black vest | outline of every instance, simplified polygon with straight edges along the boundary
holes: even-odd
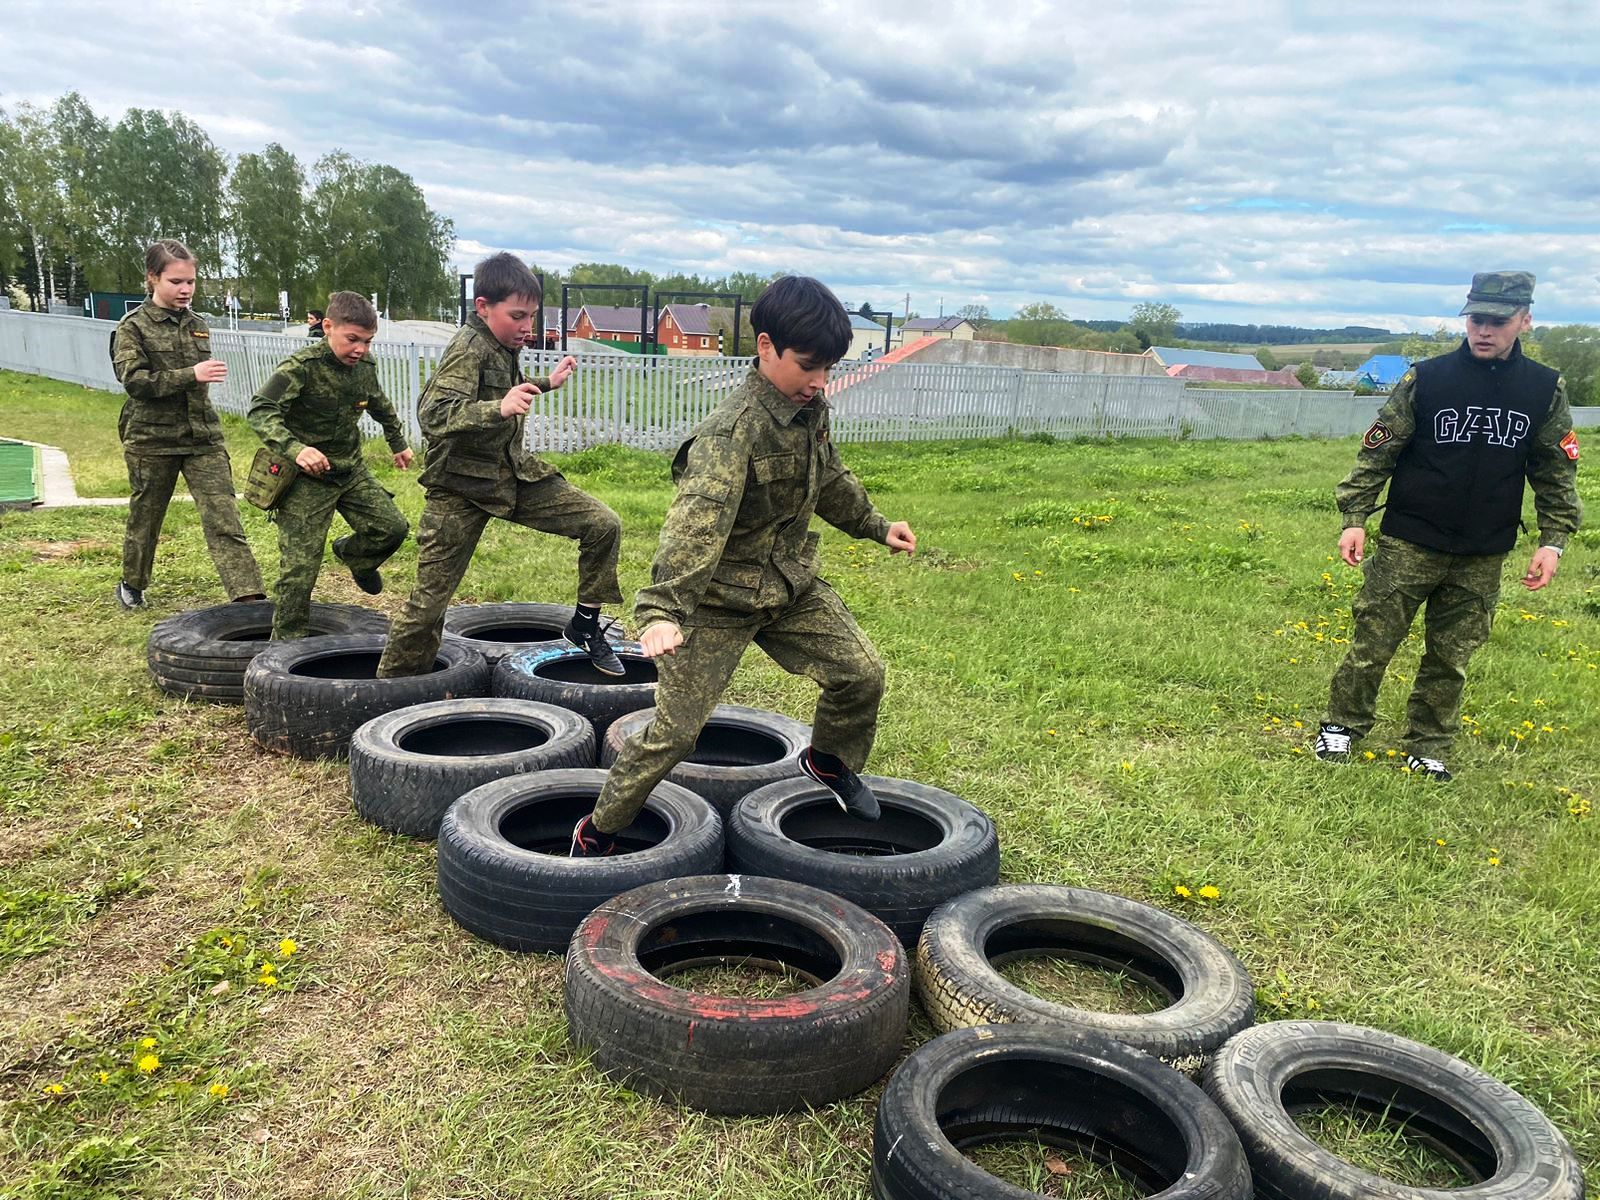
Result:
[[[1455,352],[1417,363],[1414,396],[1415,430],[1396,461],[1381,531],[1434,550],[1455,554],[1501,554],[1513,549],[1519,528],[1527,463],[1534,436],[1549,414],[1559,373],[1525,357],[1516,342],[1508,359],[1484,362],[1474,358],[1465,340]]]

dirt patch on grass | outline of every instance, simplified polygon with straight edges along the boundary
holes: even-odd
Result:
[[[60,541],[42,541],[31,539],[20,539],[18,544],[31,552],[36,562],[54,562],[81,556],[90,552],[114,549],[112,543],[103,540],[87,539]]]

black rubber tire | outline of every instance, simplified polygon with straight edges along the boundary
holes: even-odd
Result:
[[[896,1070],[881,1098],[874,1127],[871,1195],[877,1200],[1019,1200],[1038,1195],[988,1174],[962,1154],[962,1148],[1025,1136],[1109,1164],[1164,1200],[1252,1200],[1251,1175],[1240,1141],[1223,1113],[1189,1080],[1145,1054],[1094,1031],[1015,1025],[987,1025],[950,1032],[922,1045]]]
[[[989,1023],[1054,1023],[1101,1032],[1141,1050],[1194,1077],[1226,1039],[1253,1023],[1255,993],[1248,973],[1233,953],[1199,928],[1160,909],[1107,893],[1059,886],[1023,884],[985,888],[951,900],[929,916],[918,945],[916,979],[922,1005],[939,1030]],[[1144,1014],[1094,1012],[1047,1001],[1003,979],[995,965],[1041,952],[1116,969],[1166,995],[1173,1003],[1160,1011]]]
[[[1535,1105],[1480,1069],[1433,1048],[1384,1031],[1336,1022],[1287,1021],[1263,1024],[1234,1036],[1215,1056],[1205,1076],[1205,1088],[1238,1129],[1262,1200],[1355,1200],[1378,1196],[1399,1200],[1579,1200],[1585,1195],[1584,1174],[1568,1142]],[[1298,1129],[1291,1110],[1341,1100],[1363,1109],[1404,1119],[1406,1129],[1478,1178],[1478,1183],[1447,1190],[1413,1187],[1383,1178],[1337,1157]]]
[[[444,620],[444,630],[447,635],[459,638],[481,654],[492,667],[509,654],[530,649],[542,649],[552,642],[563,643],[563,632],[573,615],[573,606],[535,602],[502,602],[454,605],[447,608]],[[624,640],[618,626],[612,625],[608,634],[609,640],[618,644]]]
[[[244,699],[247,724],[252,738],[266,750],[302,758],[345,757],[354,732],[367,721],[386,712],[429,701],[486,695],[491,674],[483,658],[456,641],[445,641],[439,649],[433,673],[381,680],[373,676],[388,636],[376,633],[276,642],[256,656],[245,672]]]
[[[498,779],[464,794],[446,813],[438,834],[439,889],[443,906],[460,925],[482,938],[513,950],[562,953],[580,921],[600,903],[642,884],[720,869],[723,852],[721,819],[703,799],[667,782],[655,787],[636,821],[616,835],[624,851],[607,858],[569,859],[567,855],[573,828],[581,817],[591,812],[605,779],[604,771],[587,766]]]
[[[355,811],[364,819],[383,828],[413,837],[433,838],[448,807],[461,796],[484,783],[507,776],[562,768],[591,766],[594,756],[594,731],[587,718],[555,706],[507,698],[439,700],[386,713],[363,724],[353,735],[350,747],[350,784]]]
[[[734,805],[750,792],[780,780],[804,778],[798,764],[798,754],[810,743],[810,726],[781,714],[743,706],[721,704],[715,707],[696,743],[695,752],[668,775],[668,779],[706,798],[727,819]],[[656,716],[654,706],[621,716],[610,725],[600,745],[600,765],[611,766],[626,739],[643,729]]]
[[[493,670],[493,694],[548,703],[573,710],[588,718],[595,727],[597,739],[603,739],[613,721],[626,714],[654,705],[657,670],[652,660],[644,656],[636,642],[618,643],[617,650],[627,674],[622,677],[605,676],[593,668],[585,650],[562,643],[549,643],[543,648],[521,651],[504,657]]]
[[[907,1027],[910,985],[903,951],[887,927],[856,906],[827,893],[787,881],[727,874],[669,880],[621,894],[589,914],[573,936],[566,963],[565,990],[569,1037],[591,1053],[596,1066],[635,1090],[720,1114],[776,1113],[826,1103],[863,1090],[887,1072],[901,1051]],[[683,990],[663,981],[663,975],[695,965],[741,959],[783,962],[816,980],[816,986],[780,998],[748,999]]]
[[[270,600],[226,604],[177,614],[155,624],[147,640],[147,664],[153,680],[161,690],[185,699],[243,704],[243,675],[253,657],[273,644],[270,639],[274,607]],[[355,605],[312,603],[309,621],[313,636],[388,632],[388,618],[382,613]]]
[[[917,783],[877,776],[864,777],[882,805],[880,820],[869,823],[844,813],[831,791],[805,777],[773,783],[747,795],[735,806],[726,826],[729,870],[796,881],[818,887],[856,903],[887,923],[904,945],[914,945],[931,911],[954,897],[998,882],[999,846],[995,826],[984,813],[949,792]]]

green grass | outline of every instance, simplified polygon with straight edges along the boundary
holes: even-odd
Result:
[[[1171,908],[1235,948],[1257,982],[1262,1018],[1333,1017],[1392,1030],[1462,1055],[1530,1097],[1566,1132],[1600,1188],[1600,825],[1590,808],[1600,776],[1600,537],[1580,534],[1550,591],[1527,595],[1509,576],[1493,638],[1475,662],[1450,787],[1408,778],[1391,757],[1420,646],[1401,649],[1365,759],[1343,769],[1317,765],[1305,751],[1347,636],[1356,574],[1332,561],[1338,521],[1327,498],[1355,443],[1073,443],[1039,441],[844,446],[889,518],[911,520],[922,547],[912,561],[827,531],[824,566],[891,667],[873,771],[945,787],[983,807],[999,824],[1004,879],[1092,886]],[[113,608],[123,514],[93,508],[0,515],[0,1157],[0,1197],[501,1195],[788,1198],[865,1196],[876,1090],[808,1114],[766,1119],[718,1119],[640,1098],[602,1078],[566,1044],[559,959],[508,954],[465,935],[439,909],[432,847],[370,829],[351,814],[345,766],[270,758],[249,743],[239,709],[183,705],[151,687],[142,660],[149,627],[166,614],[223,600],[191,506],[173,506],[144,613]],[[65,446],[86,495],[124,492],[113,397],[0,373],[0,433]],[[643,583],[670,490],[667,457],[603,447],[562,461],[571,478],[614,506],[625,520],[624,590]],[[487,532],[460,599],[568,600],[576,561],[570,544],[495,522]],[[808,718],[816,690],[752,653],[727,698]],[[374,445],[374,467],[414,522],[421,503],[414,476],[392,471]],[[392,562],[382,607],[398,608],[416,567],[411,543]],[[268,576],[276,571],[274,527],[248,509],[245,524]],[[329,566],[318,598],[362,602],[347,574]],[[247,428],[227,421],[236,469],[254,447]],[[1389,1151],[1358,1132],[1348,1152],[1380,1165]],[[717,986],[783,986],[752,972]],[[161,1065],[140,1072],[146,1037]],[[907,1046],[931,1034],[917,1017]]]

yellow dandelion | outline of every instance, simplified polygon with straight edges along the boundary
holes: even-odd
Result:
[[[1135,768],[1131,761],[1122,761],[1120,765],[1122,770],[1130,772]]]
[[[1292,727],[1296,729],[1303,729],[1304,727],[1303,721],[1297,720],[1291,722]]]
[[[140,1072],[148,1074],[155,1072],[161,1065],[161,1061],[156,1054],[145,1054],[137,1060],[136,1066]]]
[[[46,1094],[58,1096],[64,1093],[64,1085],[60,1083],[52,1083],[44,1086],[41,1090]]]
[[[146,1050],[153,1049],[157,1044],[157,1039],[153,1037],[147,1036],[139,1041],[139,1047]]]
[[[1174,886],[1173,891],[1179,898],[1187,899],[1191,898],[1191,892],[1189,888],[1181,884]]]
[[[1076,594],[1081,592],[1081,589],[1074,587],[1070,587],[1066,590],[1070,593]]]
[[[1204,885],[1199,890],[1199,897],[1206,900],[1214,901],[1220,899],[1220,892],[1218,888],[1212,885]]]
[[[98,1074],[98,1082],[103,1085],[109,1083],[110,1075],[107,1071],[100,1071]]]
[[[1375,760],[1376,754],[1372,751],[1368,750],[1363,752],[1363,758],[1369,761]]]
[[[1448,844],[1445,838],[1435,838],[1434,841],[1437,846],[1444,847]]]
[[[226,1097],[230,1090],[227,1084],[221,1083],[214,1083],[207,1089],[210,1096],[221,1099]]]
[[[1308,997],[1304,1003],[1304,1007],[1309,1010],[1319,1010],[1321,1006],[1319,1001],[1313,997]]]
[[[1392,758],[1397,757],[1398,753],[1396,749],[1391,748],[1386,751],[1386,757]]]
[[[1012,578],[1016,581],[1021,581],[1023,577],[1020,572],[1012,572]]]
[[[263,975],[256,980],[257,985],[266,988],[273,988],[279,985],[279,981],[275,976],[267,975]]]
[[[1491,855],[1487,860],[1487,864],[1493,867],[1499,867],[1501,864],[1501,860],[1499,856],[1495,855]]]
[[[286,958],[291,956],[298,951],[298,944],[291,938],[283,938],[279,944],[279,951]]]

